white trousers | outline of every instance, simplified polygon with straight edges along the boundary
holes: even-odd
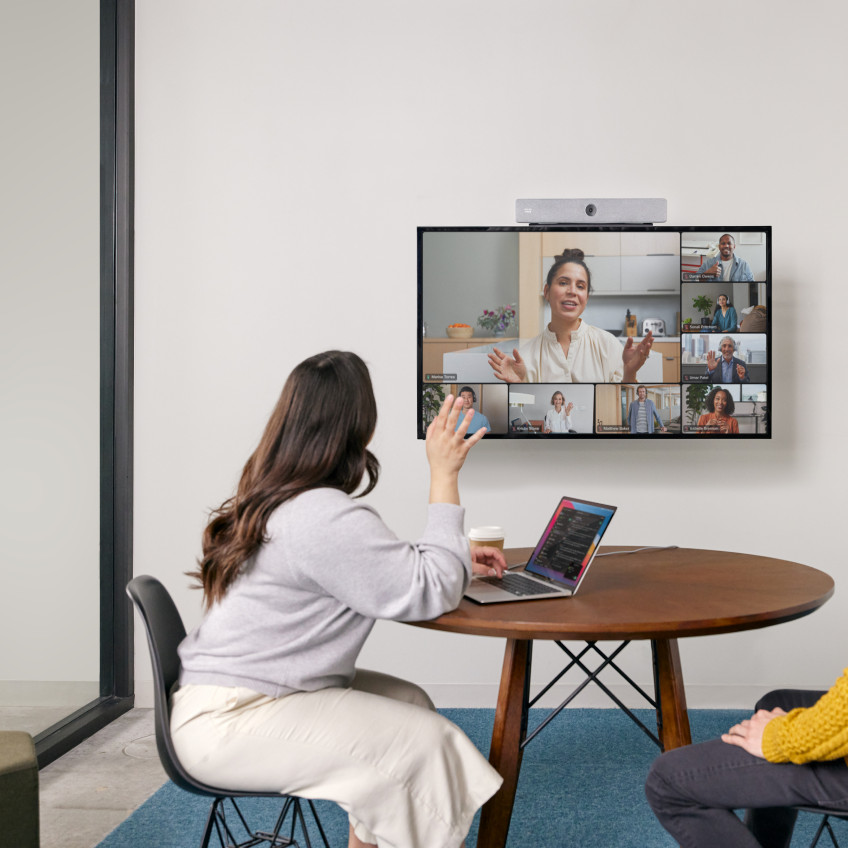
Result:
[[[378,673],[358,670],[351,689],[331,688],[274,698],[242,687],[186,685],[172,695],[171,731],[176,751],[185,769],[202,782],[233,789],[262,791],[275,790],[305,798],[332,800],[346,810],[358,839],[385,848],[455,848],[463,842],[476,810],[499,789],[502,779],[460,729],[436,712],[427,694],[414,684]]]

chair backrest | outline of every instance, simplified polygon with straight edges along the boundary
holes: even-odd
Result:
[[[154,683],[155,731],[158,752],[163,766],[170,779],[183,789],[205,795],[219,795],[218,791],[192,778],[183,768],[175,752],[170,732],[169,692],[180,674],[180,663],[177,648],[187,634],[180,615],[171,597],[161,582],[151,576],[143,575],[135,578],[127,585],[127,591],[145,626],[153,670]]]

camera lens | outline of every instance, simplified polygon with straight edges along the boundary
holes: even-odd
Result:
[[[593,204],[588,204],[585,209],[585,211],[588,216],[594,216],[597,211],[597,207]]]

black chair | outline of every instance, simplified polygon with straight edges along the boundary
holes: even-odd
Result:
[[[838,809],[810,806],[797,806],[793,808],[801,812],[808,812],[814,814],[823,816],[821,823],[815,833],[813,840],[810,845],[810,848],[816,848],[823,833],[827,832],[835,848],[839,848],[839,844],[829,820],[831,818],[836,818],[844,820],[848,820],[848,811],[842,809]]]
[[[184,790],[213,799],[200,847],[207,848],[214,830],[222,848],[246,848],[266,843],[273,848],[300,845],[295,839],[295,829],[299,823],[306,848],[312,848],[300,799],[273,791],[249,792],[209,786],[195,779],[184,770],[175,752],[170,732],[169,692],[179,676],[180,664],[177,648],[186,633],[180,614],[168,592],[158,580],[149,576],[139,576],[129,582],[127,591],[141,617],[146,629],[154,676],[155,718],[155,735],[159,756],[166,773],[175,784]],[[272,832],[251,831],[235,799],[244,797],[262,797],[283,799],[283,806]],[[306,800],[326,848],[329,843],[311,800]],[[236,814],[235,820],[228,821],[225,804],[228,799]],[[239,824],[247,836],[238,843],[232,829],[239,831]],[[290,812],[292,817],[286,835],[280,835]]]

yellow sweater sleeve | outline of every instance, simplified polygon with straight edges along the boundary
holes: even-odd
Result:
[[[799,764],[810,762],[832,760],[848,756],[848,669],[846,669],[830,690],[823,695],[813,707],[792,710],[787,715],[774,718],[766,726],[763,734],[762,745],[764,756],[770,762],[791,762]]]

